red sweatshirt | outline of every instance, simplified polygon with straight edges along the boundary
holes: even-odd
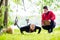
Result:
[[[42,16],[42,22],[43,24],[43,20],[53,20],[54,22],[55,18],[55,14],[51,11],[47,12],[49,13],[43,13]]]

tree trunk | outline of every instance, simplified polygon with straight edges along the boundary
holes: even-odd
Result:
[[[0,8],[3,2],[3,0],[0,0]]]
[[[5,0],[5,7],[6,7],[4,15],[4,26],[7,27],[8,19],[8,6],[7,8],[8,4],[8,0]]]

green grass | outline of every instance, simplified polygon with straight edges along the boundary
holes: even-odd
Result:
[[[25,31],[23,36],[19,31],[20,30],[15,30],[13,34],[10,34],[4,33],[1,35],[0,36],[0,40],[60,40],[60,30],[58,27],[59,30],[55,29],[54,28],[54,32],[50,34],[45,30],[42,30],[40,34],[37,34],[37,32],[35,33],[36,32],[31,33],[27,33]]]

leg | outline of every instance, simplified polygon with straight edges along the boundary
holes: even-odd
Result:
[[[46,25],[48,26],[42,26],[43,29],[48,30],[50,26],[51,25]]]
[[[51,33],[53,29],[53,27],[52,29],[50,25],[46,25],[48,26],[42,26],[43,29],[48,30],[48,33]]]
[[[50,28],[48,31],[49,33],[53,32],[53,28],[54,29],[56,24],[55,23],[54,21],[51,21],[50,25],[51,23]]]

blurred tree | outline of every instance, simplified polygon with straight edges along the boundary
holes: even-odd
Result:
[[[13,2],[20,5],[22,0],[13,0]]]
[[[0,8],[3,2],[3,0],[0,0]]]
[[[8,19],[8,0],[5,0],[5,8],[6,6],[4,16],[4,22],[3,22],[5,27],[7,27]]]
[[[39,14],[41,14],[43,12],[43,6],[47,5],[48,7],[51,7],[51,9],[55,10],[55,11],[58,10],[60,8],[60,5],[58,4],[59,0],[37,0],[37,2],[33,2],[33,0],[29,0],[30,3],[34,3],[36,5],[40,7],[38,11],[39,11]],[[28,7],[24,5],[26,3],[24,3],[25,0],[12,0],[16,4],[16,6],[21,5],[21,6],[24,6],[24,10],[26,10],[25,7]],[[9,15],[7,14],[9,10],[8,10],[7,5],[8,3],[5,3],[6,9],[4,14],[4,22],[6,22],[4,23],[4,26],[5,24],[7,25],[6,23],[7,23],[7,16]],[[11,22],[11,19],[9,18],[10,22]],[[29,18],[32,18],[32,17],[29,17]],[[17,11],[19,10],[17,9]],[[34,11],[34,10],[31,10]],[[53,6],[51,7],[51,6]],[[6,0],[5,0],[6,1]],[[28,0],[27,0],[28,1]],[[35,0],[34,1],[35,1]],[[32,5],[32,4],[31,4]],[[55,5],[55,6],[54,5]],[[18,7],[17,7],[18,8]],[[52,8],[53,7],[53,8]],[[40,17],[40,16],[39,16]]]
[[[3,0],[0,0],[0,26],[2,26],[2,8]]]
[[[60,0],[37,0],[39,1],[35,2],[36,5],[41,7],[40,8],[39,11],[38,9],[39,13],[42,13],[43,9],[43,5],[44,6],[52,7],[50,6],[54,7],[50,9],[57,11],[55,10],[58,10],[60,7],[59,3],[60,1]],[[35,3],[32,1],[33,0],[31,0],[28,1]]]

